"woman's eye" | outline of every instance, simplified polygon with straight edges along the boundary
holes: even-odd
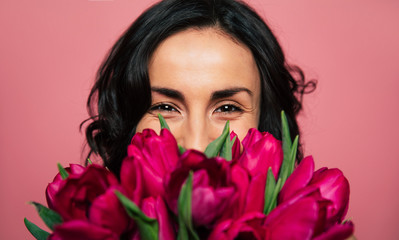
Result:
[[[170,105],[166,104],[158,104],[160,105],[156,105],[150,108],[150,111],[159,111],[174,112],[174,111],[178,112],[178,110]]]
[[[234,105],[224,105],[220,107],[215,110],[215,112],[224,113],[236,112],[240,112],[243,110],[239,107]]]

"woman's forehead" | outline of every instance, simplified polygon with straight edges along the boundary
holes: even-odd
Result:
[[[220,30],[209,28],[207,29],[190,29],[171,36],[161,43],[156,50],[153,55],[149,65],[149,72],[151,85],[175,85],[175,87],[183,86],[187,84],[193,83],[199,87],[211,86],[216,88],[235,87],[243,87],[254,89],[258,87],[260,83],[258,69],[252,54],[248,48],[234,40],[226,34],[221,34]]]

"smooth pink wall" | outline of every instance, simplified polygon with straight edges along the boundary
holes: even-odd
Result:
[[[305,110],[300,117],[306,153],[314,156],[318,166],[340,167],[350,181],[352,190],[350,208],[348,215],[355,223],[357,239],[398,239],[399,195],[396,176],[399,165],[397,150],[399,130],[398,120],[399,114],[399,72],[398,68],[399,50],[399,3],[393,0],[371,1],[307,0],[301,1],[267,0],[247,0],[267,21],[278,36],[291,62],[301,66],[309,78],[316,78],[319,82],[317,91],[305,98]],[[117,0],[109,1],[31,0],[4,1],[0,2],[0,149],[0,239],[33,239],[23,225],[23,216],[37,223],[41,222],[34,209],[25,203],[32,200],[45,203],[44,190],[55,174],[57,161],[65,165],[82,161],[81,152],[84,138],[78,129],[79,123],[86,117],[85,102],[97,68],[105,54],[115,40],[138,14],[154,1]]]

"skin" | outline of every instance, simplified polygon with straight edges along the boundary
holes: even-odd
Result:
[[[257,66],[250,50],[244,45],[236,41],[228,35],[220,30],[212,28],[205,29],[190,29],[174,34],[162,42],[155,51],[150,61],[149,68],[149,76],[152,93],[152,105],[150,109],[143,117],[136,128],[139,133],[146,128],[151,128],[159,132],[160,126],[157,114],[162,114],[179,144],[187,149],[205,150],[206,146],[220,135],[227,120],[230,120],[230,127],[238,136],[242,140],[250,128],[257,128],[260,114],[260,80]]]

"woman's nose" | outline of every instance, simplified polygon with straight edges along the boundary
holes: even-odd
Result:
[[[192,119],[188,119],[184,122],[180,132],[180,137],[177,142],[186,149],[193,149],[198,150],[203,152],[206,148],[209,143],[214,140],[211,127],[209,123],[206,119],[201,119],[196,118]]]

